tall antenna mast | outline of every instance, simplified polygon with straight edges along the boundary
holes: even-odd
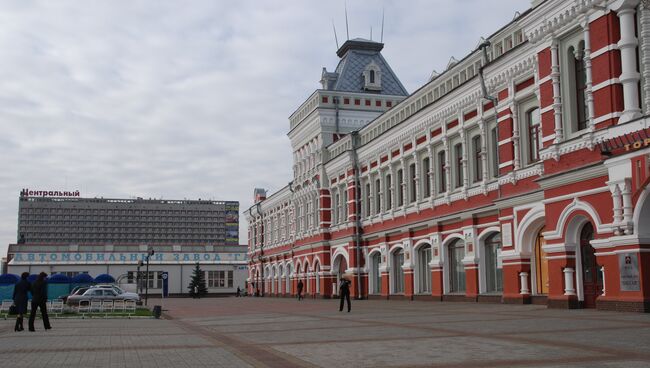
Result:
[[[373,39],[372,26],[370,26],[370,40],[372,41]]]
[[[335,39],[337,50],[339,49],[339,45],[336,31],[333,19],[332,20],[333,31],[334,33]]]
[[[384,24],[384,18],[385,8],[382,8],[382,15],[381,32],[381,37],[380,42],[383,43]]]
[[[345,2],[345,14],[346,26],[346,30],[347,40],[349,40],[349,29],[348,24],[347,7],[347,2]]]

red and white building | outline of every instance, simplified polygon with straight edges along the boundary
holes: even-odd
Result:
[[[459,61],[452,58],[446,70],[409,95],[381,55],[383,44],[362,39],[349,40],[337,51],[341,61],[334,72],[322,71],[322,88],[315,91],[290,117],[289,137],[294,151],[293,180],[284,188],[268,196],[264,190],[255,189],[255,204],[245,212],[249,225],[249,291],[275,296],[295,295],[298,280],[304,280],[306,294],[322,298],[336,295],[336,279],[345,273],[353,276],[352,294],[364,298],[482,301],[546,304],[550,307],[650,311],[650,69],[650,8],[637,0],[533,0],[531,8],[488,38],[487,60],[479,48]]]

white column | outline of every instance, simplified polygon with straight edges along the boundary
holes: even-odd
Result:
[[[462,159],[461,157],[462,167],[463,178],[462,185],[463,191],[466,191],[469,185],[468,149],[467,139],[467,135],[465,129],[461,125],[460,134],[461,143]]]
[[[369,217],[373,216],[372,215],[377,213],[376,209],[375,208],[375,196],[377,195],[375,192],[375,183],[373,179],[372,175],[368,174],[368,179],[370,186],[369,201],[370,199],[370,210],[368,216]],[[367,166],[370,168],[370,165]]]
[[[481,155],[482,175],[482,180],[484,186],[487,183],[488,177],[488,156],[487,129],[485,121],[482,118],[479,122],[480,135],[481,141]]]
[[[640,48],[642,71],[643,94],[644,108],[646,113],[650,112],[650,9],[642,5],[637,15],[639,19],[640,27],[639,32]]]
[[[402,176],[402,182],[400,186],[401,196],[402,201],[402,205],[405,209],[406,208],[409,201],[408,195],[407,188],[409,177],[407,168],[403,153],[402,151],[402,153],[400,163],[401,164]]]
[[[420,180],[419,167],[420,167],[419,163],[419,159],[417,153],[416,146],[416,142],[414,141],[412,142],[414,151],[412,155],[414,161],[415,177],[414,175],[415,187],[414,185],[415,191],[415,201],[416,205],[418,204],[421,199]]]
[[[617,45],[621,54],[621,74],[619,79],[623,87],[624,107],[623,115],[619,119],[619,124],[635,119],[641,116],[641,111],[639,105],[639,93],[638,84],[640,77],[636,67],[637,62],[636,53],[636,49],[638,42],[635,33],[635,9],[639,2],[638,0],[618,0],[612,6],[612,10],[616,11],[620,21],[620,31],[621,37]]]
[[[621,184],[621,194],[623,202],[623,222],[624,234],[628,235],[632,234],[633,230],[633,211],[632,198],[631,183],[629,178],[626,178]]]
[[[513,137],[512,135],[514,155],[513,157],[514,165],[514,170],[518,170],[521,166],[520,149],[520,139],[519,128],[518,111],[517,107],[514,103],[510,106],[513,122]],[[514,87],[513,92],[514,94]]]
[[[519,273],[520,279],[520,294],[525,295],[531,294],[530,293],[530,291],[528,287],[528,276],[529,276],[527,272],[521,272]]]
[[[588,129],[591,131],[595,130],[594,123],[594,104],[592,87],[593,89],[591,55],[590,42],[590,32],[589,19],[585,17],[583,27],[584,53],[583,60],[585,71],[585,103],[587,107],[587,113]]]
[[[570,267],[567,267],[563,269],[564,274],[564,278],[565,290],[564,295],[575,295],[576,291],[574,287],[573,277],[574,273],[574,269]]]
[[[391,205],[390,214],[394,213],[395,207],[397,206],[396,193],[395,185],[396,181],[394,170],[392,163],[390,163],[389,166],[388,171],[391,179],[390,182],[390,191]]]
[[[558,50],[558,39],[553,39],[551,47],[551,73],[553,92],[553,104],[555,128],[555,134],[554,145],[563,141],[562,112],[562,106],[560,88],[560,72]]]
[[[430,198],[431,206],[433,207],[434,200],[436,191],[435,180],[435,171],[436,163],[434,159],[434,150],[432,144],[427,145],[427,154],[429,158],[429,171],[428,175],[427,180],[429,180],[430,186]]]
[[[450,159],[451,153],[449,149],[449,141],[447,135],[443,136],[443,144],[445,152],[445,162],[444,166],[446,182],[446,195],[448,195],[451,190],[451,181]]]
[[[612,197],[613,203],[613,221],[614,231],[615,235],[620,235],[620,227],[623,217],[621,194],[619,187],[618,182],[608,182],[608,183]]]

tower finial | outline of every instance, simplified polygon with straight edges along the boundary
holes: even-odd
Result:
[[[347,6],[347,2],[345,2],[345,12],[346,28],[346,32],[347,40],[349,40],[349,28],[348,23]]]
[[[382,7],[382,16],[381,31],[381,35],[380,42],[383,43],[383,39],[384,25],[384,18],[385,8]]]
[[[339,49],[339,45],[336,31],[334,23],[334,20],[332,19],[333,32],[334,32],[335,39],[337,50]]]

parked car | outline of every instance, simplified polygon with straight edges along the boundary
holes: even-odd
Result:
[[[139,294],[132,292],[128,292],[116,285],[112,284],[97,284],[99,285],[94,285],[90,287],[93,288],[113,289],[116,293],[121,295],[133,297],[137,301],[140,299]]]
[[[68,297],[72,295],[79,295],[84,293],[89,287],[78,286],[74,288],[73,288],[71,292],[69,294],[62,297],[64,303],[66,303]]]
[[[67,296],[66,304],[70,306],[75,306],[81,303],[89,303],[93,300],[133,300],[137,302],[141,299],[138,294],[132,293],[120,293],[111,287],[99,287],[95,286],[89,288],[83,293]]]

